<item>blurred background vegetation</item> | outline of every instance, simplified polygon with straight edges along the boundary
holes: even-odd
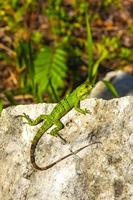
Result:
[[[0,0],[0,108],[18,104],[42,102],[56,102],[78,85],[80,84],[89,76],[96,82],[104,77],[107,72],[114,70],[121,69],[133,75],[133,1],[131,0],[58,0],[5,0],[7,1]],[[95,62],[95,68],[92,74],[91,70]]]

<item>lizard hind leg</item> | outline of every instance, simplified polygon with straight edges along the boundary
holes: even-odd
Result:
[[[26,115],[24,112],[23,115],[20,116],[24,118],[27,120],[27,124],[32,125],[30,126],[34,126],[44,121],[44,119],[45,121],[48,115],[43,114],[37,117],[37,118],[33,120],[28,116],[30,115]]]
[[[56,126],[49,134],[56,137],[58,136],[61,140],[63,140],[64,143],[68,143],[67,142],[58,132],[62,129],[64,128],[64,124],[59,120],[55,121],[54,120],[54,125],[56,125]]]

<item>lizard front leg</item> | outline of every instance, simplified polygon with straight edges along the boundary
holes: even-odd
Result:
[[[54,121],[54,125],[56,125],[56,126],[49,134],[56,137],[57,136],[62,139],[66,144],[67,142],[58,132],[62,129],[64,128],[64,124],[59,120],[56,121]]]
[[[34,126],[40,123],[45,120],[46,120],[46,119],[48,115],[43,114],[37,117],[37,118],[33,120],[28,116],[30,115],[26,115],[24,112],[23,115],[19,115],[22,117],[26,119],[28,124],[32,126]]]
[[[89,109],[88,111],[85,107],[85,109],[81,109],[80,106],[80,102],[81,101],[77,100],[74,106],[75,110],[83,114],[91,113],[89,111]]]

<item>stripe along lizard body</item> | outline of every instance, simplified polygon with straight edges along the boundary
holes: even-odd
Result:
[[[74,153],[78,153],[81,150],[90,145],[86,145],[86,146],[79,149],[74,152],[67,155],[63,157],[49,165],[44,167],[40,167],[36,164],[35,159],[35,153],[36,147],[40,139],[46,131],[54,125],[57,126],[48,134],[51,134],[53,136],[58,136],[65,141],[58,133],[60,130],[64,128],[64,124],[59,120],[66,114],[73,108],[74,108],[79,112],[84,114],[88,113],[87,109],[84,109],[84,110],[80,108],[80,100],[82,100],[86,98],[89,94],[92,88],[92,87],[89,83],[89,81],[86,81],[75,89],[75,90],[63,99],[57,104],[49,115],[45,115],[43,114],[38,117],[34,120],[30,119],[30,117],[24,113],[24,115],[20,115],[26,119],[29,125],[34,126],[44,121],[43,125],[40,127],[38,131],[34,137],[31,145],[30,154],[30,159],[32,164],[35,169],[41,170],[45,170],[50,168],[62,160],[74,154]]]

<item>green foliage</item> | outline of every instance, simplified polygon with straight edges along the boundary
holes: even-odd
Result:
[[[1,8],[0,12],[0,16],[2,15],[3,18],[2,19],[7,25],[9,27],[12,29],[12,32],[16,31],[17,28],[21,28],[24,27],[21,22],[23,21],[23,17],[26,12],[30,8],[35,6],[36,0],[25,0],[23,5],[19,0],[5,0],[7,1],[0,2],[0,8]]]
[[[96,80],[98,73],[98,69],[102,61],[107,58],[108,54],[108,51],[107,50],[103,45],[97,44],[97,50],[99,54],[99,57],[94,64],[92,74],[93,82],[92,80],[93,85],[96,81]]]
[[[48,0],[48,4],[49,8],[47,11],[47,13],[48,11],[51,16],[52,14],[55,15],[59,13],[60,12],[60,8],[61,4],[63,1],[64,0]],[[55,12],[50,12],[50,11],[54,11]]]
[[[10,66],[14,69],[10,71],[16,75],[16,80],[19,80],[19,84],[12,88],[9,86],[8,92],[3,92],[10,103],[14,104],[18,103],[12,98],[17,94],[29,94],[33,97],[33,101],[56,101],[65,94],[67,90],[70,91],[76,83],[80,84],[80,80],[84,79],[88,76],[90,83],[94,85],[99,80],[97,79],[105,74],[102,69],[99,77],[99,68],[103,67],[108,69],[117,65],[119,68],[124,65],[133,60],[132,55],[132,49],[126,47],[125,43],[121,43],[121,39],[128,37],[125,30],[117,34],[119,24],[122,25],[122,21],[117,24],[117,19],[111,17],[112,13],[110,13],[111,8],[116,13],[116,5],[118,9],[121,0],[105,0],[97,1],[74,0],[70,1],[56,0],[40,1],[34,0],[8,0],[4,1],[0,0],[0,36],[1,40],[0,45],[2,49],[0,56],[3,66]],[[127,29],[131,34],[133,29],[132,25],[127,23]],[[93,44],[92,32],[94,36],[95,41]],[[111,88],[110,84],[106,84],[106,86]],[[60,43],[66,49],[60,47]],[[87,33],[87,38],[85,37],[85,33]],[[93,28],[91,32],[91,24]]]
[[[2,112],[3,108],[3,100],[0,100],[0,114]]]
[[[35,91],[34,84],[34,76],[35,72],[34,71],[33,54],[31,43],[31,41],[26,41],[22,40],[22,42],[21,40],[17,49],[16,48],[17,55],[18,65],[19,71],[22,71],[21,76],[20,82],[20,86],[21,88],[25,88],[26,91],[32,90],[32,94],[34,94],[34,89]]]
[[[108,59],[119,59],[117,58],[121,59],[126,60],[126,59],[130,61],[131,59],[132,61],[132,49],[127,48],[123,46],[120,40],[120,38],[116,37],[117,36],[111,37],[103,36],[102,40],[99,44],[105,47],[108,52]]]
[[[112,5],[118,7],[116,8],[121,8],[121,4],[120,0],[101,0],[101,6],[105,8],[106,8],[110,9],[108,8]]]
[[[97,49],[99,53],[99,57],[94,64],[93,59],[93,43],[91,31],[88,20],[88,16],[86,17],[87,29],[87,43],[88,57],[89,55],[88,62],[88,75],[89,75],[88,77],[91,84],[93,85],[95,84],[98,73],[98,69],[102,61],[107,58],[108,54],[108,52],[104,45],[100,44],[97,44]],[[104,80],[103,81],[103,82],[106,86],[111,92],[115,97],[118,97],[118,94],[115,88],[111,82]]]
[[[117,56],[118,58],[118,55],[116,53],[119,51],[120,47],[120,39],[119,38],[114,36],[114,37],[111,38],[106,36],[103,36],[102,41],[102,43],[107,50],[108,48],[109,57],[112,59],[116,57]]]
[[[18,48],[16,49],[18,62],[19,69],[17,70],[21,71],[20,87],[26,91],[24,92],[29,92],[34,96],[37,101],[43,101],[43,94],[47,94],[52,101],[56,101],[57,99],[57,95],[58,97],[62,94],[62,90],[64,87],[64,80],[66,77],[67,70],[66,59],[67,54],[66,54],[65,50],[61,47],[57,47],[57,48],[53,47],[45,46],[40,49],[34,57],[34,54],[32,48],[31,41],[25,42],[27,41],[20,41]]]
[[[62,7],[63,0],[48,0],[47,6],[46,6],[44,10],[44,14],[48,16],[50,20],[52,25],[51,30],[56,36],[57,33],[57,35],[59,34],[60,35],[62,31],[63,26],[66,26],[66,24],[69,19],[69,17],[63,6]]]
[[[37,44],[41,42],[42,40],[42,33],[38,31],[34,31],[32,34],[32,41]]]
[[[8,90],[4,92],[4,94],[6,98],[12,105],[16,105],[17,104],[15,99],[13,97],[13,93],[14,95],[13,91]]]
[[[102,80],[102,81],[105,85],[110,91],[113,95],[115,97],[119,97],[119,96],[113,84],[110,82],[106,80]]]
[[[119,54],[120,58],[122,58],[129,59],[132,55],[133,51],[132,50],[128,48],[122,47],[120,50],[120,56]]]
[[[98,73],[98,69],[102,61],[107,58],[108,54],[108,52],[105,47],[101,44],[97,44],[97,48],[99,56],[100,57],[96,60],[95,64],[94,62],[93,59],[94,61],[93,54],[93,43],[91,31],[90,26],[88,20],[88,15],[86,16],[87,32],[87,45],[88,61],[88,76],[90,83],[94,85],[95,84]]]
[[[87,31],[87,46],[88,60],[88,77],[90,81],[91,82],[93,78],[93,44],[91,31],[88,19],[88,15],[86,15],[86,19]]]
[[[35,83],[37,86],[38,92],[38,96],[41,101],[42,99],[42,95],[44,92],[48,92],[52,99],[56,98],[53,95],[52,89],[51,89],[49,80],[52,84],[54,88],[55,93],[59,96],[61,95],[61,92],[64,86],[64,80],[66,77],[67,70],[66,59],[66,54],[65,50],[61,47],[53,48],[48,47],[50,46],[46,46],[42,48],[41,49],[37,54],[36,58],[34,62],[35,70]]]

